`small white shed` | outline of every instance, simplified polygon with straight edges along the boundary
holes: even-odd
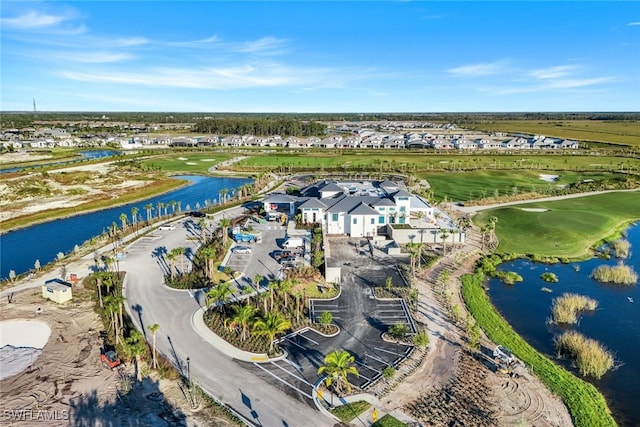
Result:
[[[42,294],[43,298],[51,300],[61,304],[72,299],[72,284],[58,278],[54,278],[46,281],[42,288]]]

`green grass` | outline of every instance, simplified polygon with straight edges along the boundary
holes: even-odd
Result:
[[[617,176],[612,173],[582,173],[571,171],[562,171],[510,170],[476,170],[474,171],[452,173],[446,172],[439,172],[419,174],[419,179],[426,179],[431,186],[436,200],[443,200],[446,195],[448,200],[461,201],[473,200],[497,196],[511,196],[524,193],[538,192],[543,194],[552,189],[556,189],[558,185],[566,185],[588,180],[599,181]],[[559,179],[555,183],[546,182],[540,178],[540,174],[558,175]]]
[[[496,120],[485,123],[477,124],[472,127],[488,131],[521,132],[585,141],[592,141],[640,147],[640,121],[568,120]]]
[[[577,377],[538,352],[513,330],[504,318],[500,316],[490,302],[484,290],[485,277],[480,272],[473,275],[466,275],[462,277],[462,292],[463,298],[470,312],[484,331],[493,342],[509,347],[519,359],[526,363],[548,388],[565,402],[577,427],[603,427],[616,425],[604,398],[593,385]]]
[[[386,414],[372,425],[372,427],[406,427],[407,425],[406,423],[402,422],[391,415],[390,414]]]
[[[192,152],[178,152],[168,155],[164,155],[160,157],[154,157],[150,159],[142,161],[142,164],[147,167],[159,168],[164,171],[175,173],[183,173],[206,174],[209,168],[219,163],[237,156],[232,153],[224,152],[190,153]]]
[[[372,406],[368,401],[360,400],[362,401],[357,401],[338,406],[329,411],[337,417],[342,421],[348,423],[358,416],[370,407]]]
[[[612,229],[616,234],[630,222],[640,219],[640,191],[633,192],[616,192],[556,201],[532,203],[498,208],[480,212],[474,218],[474,223],[485,224],[491,216],[497,217],[496,232],[500,242],[497,252],[523,254],[542,254],[558,257],[582,257],[588,254],[589,250],[594,244],[613,237]],[[547,209],[543,212],[526,211],[521,208]]]

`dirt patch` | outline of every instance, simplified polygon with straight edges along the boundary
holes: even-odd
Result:
[[[42,299],[38,288],[15,295],[12,303],[2,302],[0,306],[0,320],[19,319],[36,319],[47,324],[51,329],[51,336],[38,358],[22,372],[0,381],[0,409],[3,415],[3,421],[15,425],[33,425],[38,418],[49,420],[50,424],[37,422],[37,425],[76,425],[109,426],[139,425],[152,426],[232,426],[230,422],[219,417],[207,407],[192,409],[184,393],[181,379],[174,380],[160,379],[154,372],[141,383],[135,383],[134,366],[127,364],[113,370],[103,367],[100,360],[102,340],[99,333],[102,325],[90,302],[78,302],[59,305]],[[78,295],[82,301],[82,290],[74,291],[74,298]]]
[[[480,255],[481,242],[478,232],[469,229],[467,233],[467,244],[450,252],[432,267],[421,271],[416,285],[420,293],[417,320],[426,324],[430,338],[430,350],[419,366],[381,398],[386,413],[401,408],[406,414],[427,425],[439,426],[462,425],[497,425],[504,426],[531,425],[548,427],[573,425],[565,404],[545,388],[534,375],[527,373],[517,378],[497,373],[492,358],[468,351],[462,322],[456,324],[451,319],[451,306],[457,305],[465,318],[464,304],[459,293],[459,277],[463,274],[472,272],[475,261]],[[496,345],[483,336],[482,347],[488,354]],[[445,270],[449,272],[447,281],[442,279]]]

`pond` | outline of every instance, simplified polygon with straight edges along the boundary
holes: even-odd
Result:
[[[182,211],[194,209],[198,206],[204,207],[207,200],[212,202],[217,199],[222,189],[232,190],[251,182],[249,178],[232,178],[228,177],[218,178],[199,176],[178,176],[191,182],[189,185],[162,195],[120,206],[35,225],[3,234],[0,238],[1,247],[0,254],[0,278],[7,278],[10,270],[14,270],[18,275],[33,269],[37,259],[42,266],[54,260],[58,252],[69,253],[74,247],[104,232],[114,222],[121,226],[119,217],[123,213],[127,215],[129,223],[131,223],[131,208],[138,207],[138,220],[146,219],[146,211],[143,207],[150,203],[155,207],[160,203],[181,202]],[[153,217],[157,216],[154,209]]]
[[[121,151],[107,150],[89,150],[78,153],[81,157],[80,159],[62,161],[60,162],[44,163],[32,166],[13,167],[11,168],[0,169],[0,174],[5,173],[17,172],[26,169],[47,167],[55,165],[62,165],[69,164],[95,159],[114,156],[121,154]]]
[[[566,329],[573,329],[590,338],[597,340],[613,352],[620,365],[617,369],[608,373],[600,380],[587,379],[597,387],[605,396],[617,422],[621,425],[640,425],[640,412],[637,408],[637,398],[640,394],[640,292],[637,284],[631,286],[602,284],[589,277],[598,265],[616,265],[620,260],[613,258],[608,260],[592,259],[583,262],[566,264],[542,264],[524,260],[517,260],[501,264],[499,269],[505,271],[515,271],[523,277],[524,281],[513,285],[505,285],[495,278],[489,281],[489,294],[491,301],[518,333],[539,351],[553,359],[555,355],[553,337]],[[547,320],[551,315],[552,300],[566,292],[576,293],[596,299],[599,303],[595,312],[585,312],[577,325],[565,328],[547,325]],[[640,274],[640,225],[635,224],[626,231],[626,239],[631,243],[632,253],[624,262]],[[559,279],[558,283],[546,283],[539,276],[545,272],[555,273]],[[542,287],[550,288],[552,293],[541,291]],[[571,368],[568,361],[560,361],[564,366]]]

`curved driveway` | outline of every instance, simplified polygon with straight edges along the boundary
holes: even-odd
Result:
[[[189,368],[192,378],[203,388],[234,409],[256,425],[269,426],[331,426],[336,422],[311,408],[309,404],[296,399],[263,380],[201,338],[194,329],[191,320],[195,311],[205,304],[203,291],[181,291],[168,288],[163,285],[164,265],[154,254],[180,246],[196,247],[195,241],[187,238],[192,235],[189,231],[187,221],[176,223],[176,229],[171,231],[156,231],[127,247],[127,259],[120,262],[120,268],[126,272],[124,293],[127,300],[127,310],[138,328],[144,332],[149,341],[151,337],[146,327],[155,323],[161,325],[157,335],[157,349],[187,376],[187,357],[190,358]],[[229,217],[238,216],[243,208],[235,208],[224,213],[216,214],[216,221],[223,215]]]

